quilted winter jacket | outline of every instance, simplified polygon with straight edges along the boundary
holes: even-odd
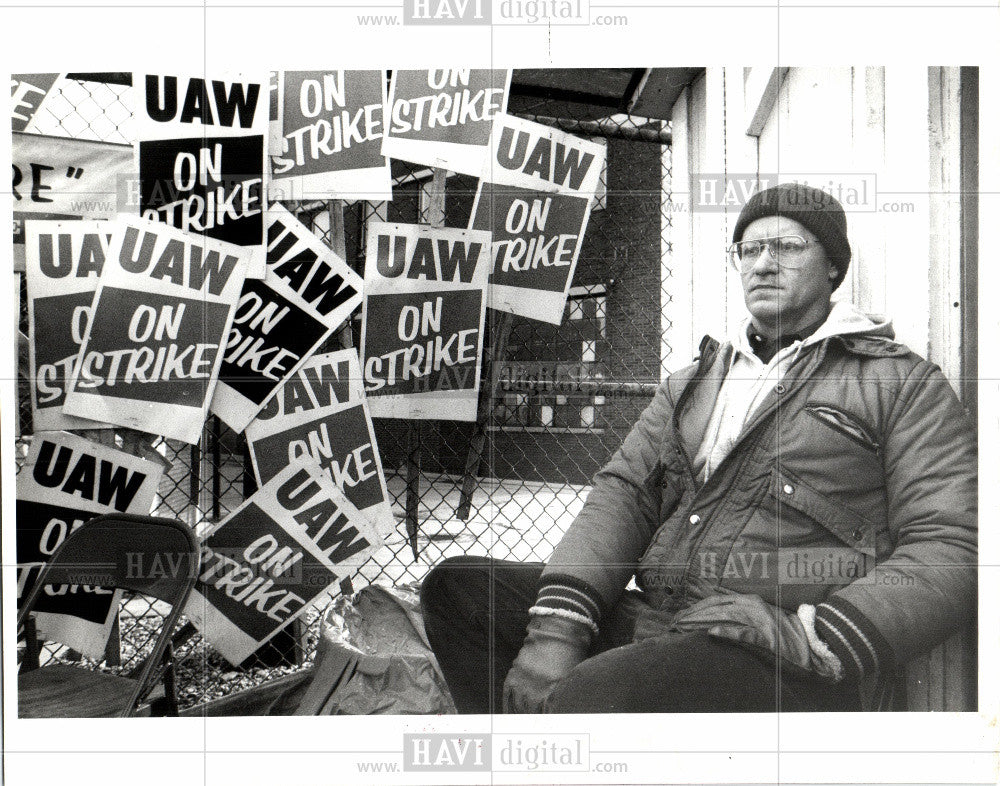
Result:
[[[748,419],[733,449],[703,484],[691,468],[732,356],[733,347],[705,337],[697,363],[669,376],[615,455],[598,474],[583,509],[556,548],[543,573],[539,603],[586,610],[596,623],[616,604],[633,574],[653,608],[670,615],[710,595],[728,592],[754,594],[793,613],[802,602],[817,606],[816,629],[855,677],[882,673],[935,646],[974,615],[976,590],[977,468],[974,426],[939,369],[892,339],[891,328],[831,336],[801,348],[785,375]]]

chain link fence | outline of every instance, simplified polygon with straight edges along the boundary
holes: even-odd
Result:
[[[584,502],[592,474],[611,456],[652,396],[671,351],[662,340],[671,298],[662,283],[670,279],[670,150],[665,125],[588,104],[518,93],[516,72],[508,111],[606,144],[607,159],[563,318],[558,326],[488,310],[479,422],[375,420],[376,436],[398,525],[381,549],[351,577],[354,584],[419,582],[429,568],[448,555],[477,554],[522,561],[545,560]],[[366,230],[372,220],[424,223],[442,215],[445,227],[468,227],[477,179],[452,173],[442,176],[407,162],[393,161],[393,200],[382,203],[284,203],[301,221],[363,274]],[[160,439],[146,445],[160,454],[167,466],[153,514],[176,517],[199,531],[223,518],[256,489],[244,439],[211,416],[196,447]],[[175,641],[178,696],[184,709],[302,668],[311,660],[325,609],[313,609],[236,669],[225,661],[188,624]],[[88,79],[66,79],[34,122],[34,133],[120,143],[133,143],[126,84]],[[135,596],[125,604],[105,662],[94,666],[125,673],[138,666],[162,617],[155,601]],[[327,349],[359,344],[360,313]],[[22,435],[31,434],[27,380],[18,380]],[[42,658],[79,659],[65,648],[47,645]],[[22,280],[21,331],[27,333],[26,299]],[[112,439],[127,448],[135,435],[120,431]],[[21,437],[17,455],[23,461],[30,435]],[[412,555],[408,538],[415,532],[419,557]]]

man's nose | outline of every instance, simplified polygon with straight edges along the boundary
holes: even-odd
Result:
[[[752,268],[754,272],[770,272],[777,271],[778,267],[776,258],[772,253],[770,244],[763,244],[760,253],[754,262]]]

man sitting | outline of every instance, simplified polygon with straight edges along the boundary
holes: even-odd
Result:
[[[846,275],[851,255],[843,207],[827,193],[795,183],[760,191],[743,208],[734,231],[729,260],[740,275],[749,316],[724,345],[705,337],[696,363],[668,377],[611,461],[596,475],[586,503],[544,567],[465,556],[446,560],[427,576],[421,593],[427,633],[460,712],[711,712],[868,709],[896,668],[939,643],[974,616],[976,600],[977,467],[974,426],[939,369],[895,341],[891,325],[830,298]],[[640,592],[625,590],[634,574]]]

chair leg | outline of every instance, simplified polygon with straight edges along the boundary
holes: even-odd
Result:
[[[164,656],[165,668],[162,676],[165,694],[165,705],[166,714],[176,718],[179,714],[178,699],[177,701],[173,643],[168,643]]]
[[[23,673],[40,668],[40,645],[37,636],[37,629],[34,616],[29,613],[24,625],[25,646],[25,650],[20,670]]]

